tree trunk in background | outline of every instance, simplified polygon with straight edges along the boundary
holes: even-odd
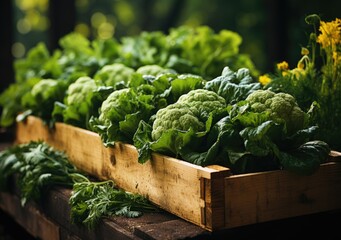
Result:
[[[266,31],[267,47],[266,51],[268,55],[266,60],[267,64],[266,69],[273,72],[274,64],[282,61],[287,59],[288,55],[287,50],[288,52],[288,16],[288,4],[287,0],[277,1],[270,0],[266,0],[267,12],[267,20]]]
[[[1,92],[7,88],[14,80],[14,73],[12,64],[13,62],[13,58],[11,50],[13,42],[13,17],[12,0],[0,0],[0,27],[1,31],[0,58],[0,64],[1,68],[0,75],[0,90]]]
[[[60,38],[73,31],[75,26],[76,20],[76,11],[75,0],[50,0],[49,7],[50,26],[49,33],[49,44],[48,46],[50,50],[55,50],[53,49],[60,48],[58,42]]]

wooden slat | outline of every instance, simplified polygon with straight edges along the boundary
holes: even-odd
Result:
[[[27,205],[26,207],[21,207],[19,198],[13,195],[6,193],[0,192],[0,208],[15,219],[18,224],[25,228],[28,233],[37,238],[44,240],[60,240],[59,226],[49,219],[42,213],[31,205]]]
[[[16,140],[19,143],[27,142],[31,140],[43,140],[58,149],[66,152],[74,165],[80,169],[101,179],[113,179],[119,187],[129,191],[141,194],[148,197],[151,201],[162,208],[187,220],[208,229],[214,228],[215,222],[210,221],[208,226],[201,224],[207,220],[202,221],[202,207],[207,212],[210,219],[224,219],[224,212],[211,209],[214,204],[214,208],[224,209],[224,201],[221,199],[212,205],[213,201],[209,198],[202,199],[201,182],[202,178],[210,180],[217,179],[222,179],[230,174],[229,169],[215,166],[205,168],[159,154],[153,154],[152,160],[142,164],[138,163],[137,158],[138,154],[136,148],[132,145],[120,143],[116,143],[113,148],[107,148],[103,145],[99,136],[95,133],[68,125],[61,123],[57,123],[54,131],[50,130],[37,118],[33,117],[29,117],[25,123],[18,123]],[[224,196],[224,187],[214,188],[215,195]],[[205,195],[210,195],[209,191]],[[217,206],[218,203],[222,205]]]
[[[109,240],[113,239],[126,240],[134,240],[151,239],[155,235],[163,236],[163,239],[178,239],[179,235],[183,239],[190,239],[206,235],[208,232],[197,226],[168,213],[163,211],[150,213],[144,213],[141,217],[135,218],[129,218],[121,216],[101,219],[93,230],[88,230],[85,226],[72,223],[70,217],[70,210],[69,200],[71,193],[71,189],[55,187],[45,193],[42,200],[38,205],[30,201],[24,208],[20,204],[20,200],[17,193],[0,193],[0,210],[2,210],[12,217],[15,221],[29,232],[33,236],[43,240],[74,239],[90,240],[94,239]],[[176,222],[177,230],[170,231],[174,226]],[[51,226],[55,227],[55,232],[51,230]],[[149,231],[153,228],[153,232]]]
[[[229,228],[280,219],[339,209],[341,208],[341,164],[330,162],[322,165],[317,172],[310,176],[300,176],[284,171],[277,171],[249,174],[237,175],[225,178],[225,207],[226,211],[225,222],[225,227]]]
[[[170,221],[139,226],[134,229],[134,233],[144,239],[165,239],[169,240],[188,239],[194,239],[197,237],[204,239],[203,236],[204,230],[198,235],[198,230],[193,224],[187,223],[183,223],[180,219],[176,219]],[[205,239],[209,239],[208,235]],[[162,231],[159,230],[162,229]]]

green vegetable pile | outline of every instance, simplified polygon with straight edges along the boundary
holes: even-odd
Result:
[[[60,92],[66,94],[63,88],[74,82],[80,77],[85,76],[94,79],[98,86],[110,86],[116,89],[126,87],[134,72],[143,75],[151,75],[168,72],[189,73],[202,76],[209,79],[218,75],[223,67],[228,65],[235,70],[243,66],[248,67],[255,76],[259,73],[248,55],[239,53],[239,49],[242,39],[237,33],[229,30],[223,30],[217,33],[207,26],[191,27],[183,26],[176,28],[170,29],[168,34],[160,32],[144,32],[135,36],[125,36],[120,39],[112,38],[104,40],[96,39],[92,41],[77,33],[70,33],[59,40],[60,48],[50,53],[44,43],[40,43],[29,51],[26,58],[16,60],[14,65],[15,73],[15,82],[0,95],[0,105],[2,109],[0,125],[6,127],[14,124],[16,116],[20,113],[32,108],[49,123],[51,119],[49,118],[51,107],[35,109],[35,100],[41,100],[31,95],[30,91],[37,82],[46,79],[57,80],[64,83],[57,84],[62,88],[55,87],[48,100],[62,102]],[[65,115],[72,115],[72,112]]]
[[[150,203],[147,198],[140,195],[123,191],[122,189],[116,188],[113,181],[94,182],[89,180],[86,176],[78,171],[70,162],[66,154],[53,148],[44,142],[40,141],[32,141],[26,144],[15,145],[0,152],[0,191],[10,191],[9,186],[9,182],[14,177],[17,182],[20,191],[20,195],[22,206],[26,205],[30,201],[41,201],[44,194],[50,189],[55,186],[61,186],[73,189],[69,202],[71,209],[71,219],[74,224],[83,224],[89,229],[95,228],[102,217],[118,216],[137,217],[147,211],[157,211],[157,208]]]
[[[61,49],[50,55],[42,44],[31,50],[26,59],[16,61],[17,81],[0,96],[8,98],[8,103],[0,101],[2,108],[1,123],[4,127],[13,124],[15,116],[19,120],[23,120],[29,115],[39,116],[51,127],[57,122],[62,122],[90,130],[99,134],[105,146],[110,147],[118,141],[135,145],[138,151],[138,161],[143,164],[150,159],[153,152],[158,152],[201,166],[216,164],[228,167],[236,174],[241,173],[283,169],[301,174],[313,174],[326,159],[330,151],[328,144],[315,138],[318,128],[312,120],[312,112],[301,109],[292,95],[268,91],[255,79],[258,74],[249,57],[239,53],[240,36],[232,31],[224,30],[217,33],[205,26],[195,28],[183,27],[171,29],[167,35],[160,32],[144,32],[137,36],[119,39],[95,40],[91,42],[83,37],[74,33],[68,35],[60,40]]]

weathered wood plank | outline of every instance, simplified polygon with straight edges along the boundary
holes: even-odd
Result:
[[[170,240],[185,239],[189,239],[194,238],[200,235],[204,240],[205,235],[205,231],[202,229],[200,234],[198,234],[198,230],[193,224],[187,223],[184,224],[181,220],[177,219],[176,220],[166,221],[168,222],[157,223],[139,226],[134,229],[134,233],[144,239],[165,239]],[[207,236],[209,236],[207,232]],[[162,231],[159,230],[162,229]]]
[[[130,218],[120,217],[106,218],[102,219],[95,229],[89,230],[84,227],[73,224],[70,220],[70,208],[68,201],[71,193],[71,189],[58,188],[54,188],[45,195],[40,205],[29,202],[26,207],[21,207],[19,197],[11,193],[0,193],[0,208],[7,213],[20,225],[24,228],[34,237],[44,240],[76,239],[89,240],[95,239],[108,240],[114,239],[127,240],[142,240],[141,236],[135,235],[134,230],[137,227],[146,226],[150,224],[160,224],[171,221],[177,220],[179,229],[183,229],[186,226],[190,225],[192,230],[190,233],[185,231],[180,233],[187,238],[193,235],[198,236],[205,231],[201,228],[167,213],[162,212],[158,213],[145,214],[141,217],[137,218]],[[166,239],[174,239],[174,233],[169,232]],[[158,232],[165,234],[163,229],[159,227]]]
[[[52,221],[48,218],[36,208],[29,204],[24,207],[21,207],[19,198],[13,195],[6,193],[0,192],[0,208],[11,216],[15,219],[17,223],[24,227],[27,231],[29,233],[33,236],[40,239],[45,240],[60,240],[59,226]]]
[[[137,163],[138,153],[134,146],[117,142],[114,147],[108,148],[104,147],[99,136],[95,133],[68,125],[61,123],[57,123],[54,130],[49,129],[43,125],[42,121],[34,117],[29,117],[26,122],[18,124],[16,140],[19,143],[27,142],[33,140],[43,140],[60,150],[65,151],[74,165],[80,169],[101,179],[113,179],[118,186],[128,191],[134,192],[148,197],[154,204],[191,222],[206,228],[215,228],[214,224],[216,222],[221,226],[220,220],[224,219],[224,203],[222,198],[215,202],[214,207],[221,209],[218,211],[211,209],[212,204],[210,198],[202,198],[201,179],[222,179],[230,174],[229,169],[217,166],[207,167],[202,167],[195,165],[170,157],[158,154],[153,154],[152,159],[144,164]],[[224,197],[224,188],[214,188],[217,195]],[[219,219],[219,221],[212,221],[213,217]],[[209,214],[202,214],[202,209]],[[209,218],[203,220],[202,217]],[[216,206],[219,202],[220,206]]]
[[[226,211],[225,222],[227,228],[229,228],[280,219],[339,209],[341,208],[341,168],[341,164],[330,162],[322,165],[317,172],[310,176],[300,176],[284,171],[277,171],[249,174],[237,175],[225,178],[225,207]]]

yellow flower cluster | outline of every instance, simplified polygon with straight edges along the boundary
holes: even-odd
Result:
[[[317,38],[317,42],[321,44],[323,49],[332,46],[332,49],[335,49],[336,45],[340,43],[341,43],[341,19],[336,18],[334,21],[328,22],[321,21],[319,29],[321,33]]]
[[[304,54],[304,55],[297,64],[297,67],[291,70],[290,71],[289,64],[285,61],[283,61],[277,64],[277,69],[281,72],[282,76],[289,76],[287,75],[292,74],[297,78],[301,77],[299,76],[305,74],[305,66],[306,66],[304,62],[307,61],[309,62],[309,57],[306,55],[310,52],[306,49],[302,49],[302,54]]]
[[[264,75],[259,76],[259,79],[258,80],[263,86],[266,85],[271,82],[271,78],[267,75],[266,74]]]
[[[327,22],[323,21],[316,15],[314,18],[317,16],[319,24],[319,34],[311,34],[312,46],[312,52],[310,52],[308,48],[302,47],[301,52],[302,57],[300,59],[297,63],[296,67],[292,69],[289,68],[288,62],[284,61],[276,64],[277,71],[283,79],[300,80],[304,81],[304,80],[312,77],[308,75],[313,73],[316,67],[314,63],[315,61],[315,45],[320,43],[322,56],[325,58],[323,62],[324,64],[321,70],[323,74],[324,79],[328,78],[333,81],[340,79],[341,73],[341,19],[337,18],[333,21]],[[259,77],[259,82],[263,85],[267,84],[274,80],[270,79],[269,75],[264,75]],[[323,84],[326,86],[329,84]]]
[[[321,137],[338,148],[341,148],[340,142],[341,130],[340,118],[341,116],[341,19],[337,18],[333,21],[327,22],[322,21],[318,15],[314,14],[306,17],[306,23],[314,26],[314,31],[310,34],[308,48],[301,47],[301,56],[296,65],[290,68],[288,62],[285,61],[277,63],[274,74],[269,73],[259,77],[259,82],[266,87],[291,94],[297,99],[299,105],[306,109],[310,109],[316,102],[319,108],[314,108],[314,121],[319,125]]]
[[[284,71],[289,70],[289,64],[285,61],[282,62],[277,64],[277,69],[281,71]]]
[[[316,42],[320,44],[322,49],[325,54],[325,64],[323,68],[324,77],[323,84],[323,89],[327,92],[329,92],[329,86],[335,86],[340,84],[341,64],[341,19],[337,18],[333,21],[328,22],[320,21],[320,25],[319,29],[320,33],[318,37]]]

